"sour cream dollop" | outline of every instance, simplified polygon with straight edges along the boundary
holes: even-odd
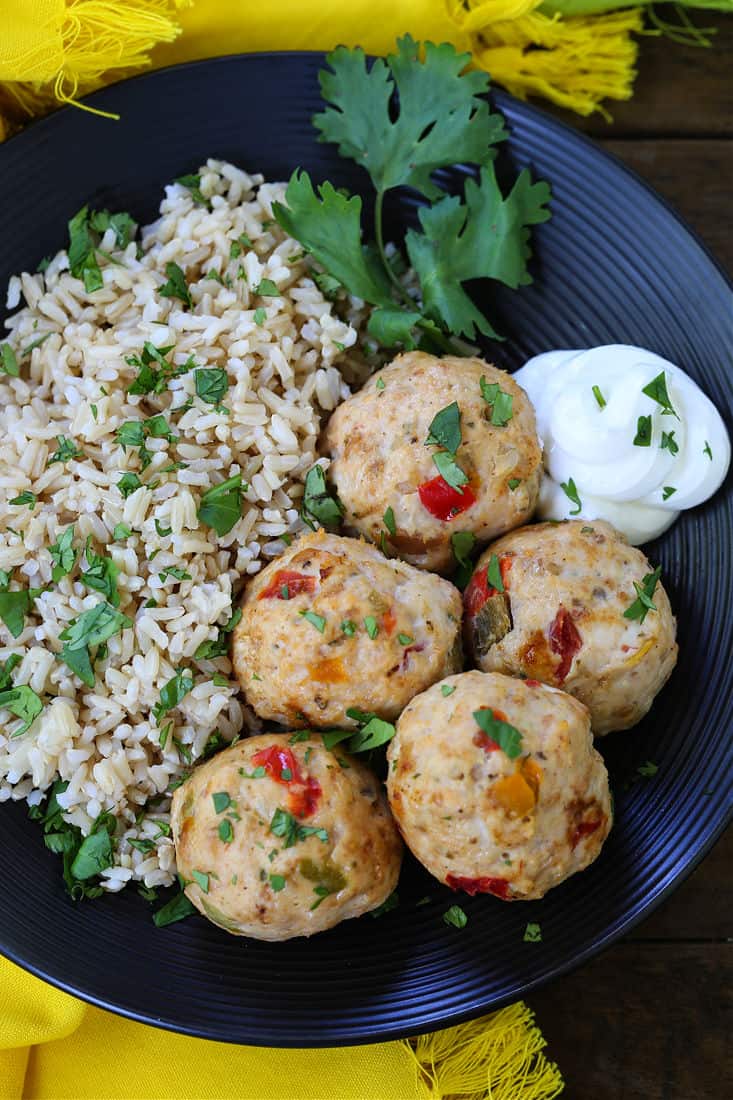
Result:
[[[657,537],[671,525],[683,509],[697,506],[715,493],[727,474],[732,448],[723,420],[712,402],[681,368],[645,349],[624,345],[609,345],[586,350],[561,350],[548,352],[530,359],[514,376],[534,404],[546,471],[540,494],[539,515],[546,519],[562,519],[574,516],[609,520],[635,546]],[[573,484],[580,502],[580,510],[562,484],[572,492]],[[650,386],[655,396],[643,391]]]

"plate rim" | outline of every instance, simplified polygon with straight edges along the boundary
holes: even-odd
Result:
[[[198,1026],[166,1020],[110,1001],[91,992],[82,991],[69,982],[55,977],[0,943],[0,954],[22,969],[65,993],[95,1007],[141,1024],[205,1040],[258,1047],[274,1046],[285,1049],[310,1049],[358,1046],[393,1041],[433,1031],[440,1031],[525,999],[534,991],[573,971],[603,952],[644,921],[688,879],[719,841],[733,820],[733,806],[731,802],[715,827],[681,870],[655,895],[595,942],[537,978],[522,984],[522,990],[499,995],[489,1007],[469,1008],[447,1013],[437,1023],[402,1026],[378,1025],[379,1031],[340,1038],[328,1034],[317,1039],[304,1036],[297,1041],[273,1033],[274,1042],[259,1034],[246,1039]],[[502,113],[508,107],[522,114],[544,130],[558,131],[613,165],[637,185],[672,218],[700,250],[727,288],[733,293],[733,277],[699,234],[665,197],[623,160],[594,139],[540,107],[519,99],[492,82],[488,93]],[[82,105],[94,106],[97,99],[122,86],[156,79],[171,73],[271,58],[279,60],[306,58],[324,62],[331,50],[266,50],[225,54],[148,69],[110,83],[80,98]],[[70,105],[65,105],[40,118],[34,119],[0,145],[0,167],[7,147],[15,151],[28,135],[37,135],[80,108]]]

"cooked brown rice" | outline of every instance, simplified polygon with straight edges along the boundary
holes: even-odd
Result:
[[[0,570],[14,573],[12,586],[45,587],[17,640],[0,624],[0,661],[21,654],[12,681],[30,685],[44,700],[44,710],[24,736],[12,738],[21,721],[0,710],[0,801],[20,798],[37,805],[57,777],[70,783],[59,799],[67,819],[87,833],[100,812],[111,811],[119,820],[115,864],[101,875],[106,890],[117,891],[132,879],[153,887],[174,881],[174,849],[167,829],[170,785],[201,755],[215,731],[230,742],[248,722],[226,657],[196,662],[193,653],[230,618],[241,580],[283,549],[282,535],[299,530],[298,510],[303,478],[312,464],[321,420],[367,372],[356,345],[360,303],[350,303],[352,324],[338,316],[310,276],[300,247],[273,224],[271,202],[283,196],[284,184],[267,184],[226,163],[210,160],[201,171],[201,189],[211,208],[197,204],[181,184],[168,185],[158,219],[121,252],[110,229],[99,246],[114,259],[101,262],[105,286],[90,295],[70,273],[67,254],[59,251],[43,274],[23,274],[9,281],[8,307],[27,303],[8,320],[8,341],[22,365],[19,379],[0,374]],[[95,687],[89,690],[58,657],[63,626],[105,598],[78,581],[78,570],[52,584],[50,546],[73,523],[76,547],[91,546],[119,566],[120,609],[134,624],[109,640],[107,658],[97,661]],[[193,356],[197,367],[225,366],[231,385],[219,411],[195,395],[193,371],[172,379],[162,395],[131,396],[126,392],[137,371],[125,358],[140,353],[145,342],[174,349],[167,357],[178,366]],[[240,521],[223,537],[198,522],[197,505],[204,490],[239,472],[248,485]],[[165,413],[179,440],[149,439],[152,463],[142,472],[137,450],[121,447],[114,437],[119,424]],[[181,666],[192,670],[195,687],[166,718],[174,720],[164,750],[152,710],[162,687]],[[172,260],[185,271],[194,308],[156,293]],[[61,434],[84,450],[82,459],[47,465]],[[136,472],[144,484],[125,499],[116,485],[124,471]],[[264,278],[274,281],[281,296],[258,298],[251,290]],[[254,245],[232,259],[231,244],[243,233]],[[38,497],[35,507],[7,503],[28,489]],[[155,845],[148,853],[129,845],[130,838],[149,838]],[[117,524],[129,525],[133,535],[114,542]],[[172,566],[191,575],[182,581],[161,573]],[[23,359],[23,348],[50,334]],[[255,321],[255,306],[266,309],[265,322]],[[173,461],[186,463],[181,469],[165,470]]]

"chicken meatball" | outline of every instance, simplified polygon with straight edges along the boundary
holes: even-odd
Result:
[[[400,557],[426,570],[449,571],[453,565],[451,535],[466,531],[485,542],[527,521],[536,507],[540,482],[542,457],[533,408],[524,391],[505,373],[477,358],[436,357],[420,352],[409,352],[373,376],[360,391],[345,401],[331,416],[324,435],[324,448],[331,458],[330,476],[345,508],[346,526],[378,543],[383,536]]]
[[[611,827],[611,802],[606,768],[593,745],[588,710],[571,696],[533,680],[522,681],[494,673],[472,671],[446,679],[415,698],[402,714],[389,749],[388,797],[403,838],[418,860],[441,882],[470,894],[490,893],[506,900],[534,900],[595,860]]]
[[[247,587],[242,607],[242,617],[234,632],[232,656],[235,671],[249,703],[258,715],[291,726],[307,723],[318,728],[357,726],[353,708],[393,720],[416,693],[461,667],[461,597],[452,584],[397,560],[385,558],[375,546],[320,531],[300,538],[287,552],[265,568]]]
[[[628,728],[641,721],[677,663],[676,625],[666,593],[643,552],[628,545],[622,535],[604,521],[577,521],[529,526],[508,535],[491,545],[480,559],[464,595],[466,641],[480,669],[530,677],[557,686],[580,699],[589,709],[595,735]],[[652,608],[640,598],[636,586],[651,600]]]
[[[403,847],[378,779],[358,761],[339,751],[337,756],[326,749],[320,736],[303,731],[294,734],[262,735],[242,740],[199,767],[173,794],[172,823],[178,869],[186,884],[185,893],[199,911],[217,925],[234,934],[274,941],[311,935],[376,908],[389,896],[398,881]]]

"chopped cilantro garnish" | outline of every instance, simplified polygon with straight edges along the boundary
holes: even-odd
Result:
[[[193,881],[199,886],[203,893],[208,894],[209,892],[210,874],[196,869],[193,869],[191,873]]]
[[[598,385],[592,385],[592,391],[596,401],[600,409],[603,409],[607,403]]]
[[[32,588],[10,591],[3,585],[0,591],[0,617],[14,638],[19,637],[25,626],[25,615],[29,613],[36,597],[43,591],[39,588]]]
[[[82,280],[88,294],[103,287],[103,279],[96,256],[96,245],[90,230],[88,206],[84,205],[68,222],[69,244],[67,251],[70,271],[73,276]]]
[[[47,467],[58,462],[62,463],[83,457],[84,453],[82,449],[78,447],[74,441],[60,435],[56,437],[57,445],[57,449],[49,458],[47,462]]]
[[[472,573],[473,565],[470,555],[475,545],[476,539],[472,532],[461,531],[451,534],[451,545],[453,554],[457,567],[454,578],[454,582],[459,589],[463,590],[467,585]]]
[[[523,942],[530,942],[534,943],[542,941],[541,927],[539,923],[533,922],[528,922],[525,929],[523,937]]]
[[[77,616],[59,635],[60,640],[65,643],[58,657],[90,687],[94,686],[91,650],[101,646],[120,631],[133,625],[130,619],[104,601]]]
[[[635,446],[646,447],[650,446],[652,437],[652,418],[650,414],[646,416],[640,416],[637,421],[637,431],[633,443]]]
[[[713,456],[711,448],[709,442],[705,439],[705,446],[703,452],[712,462]]]
[[[260,296],[271,297],[278,297],[282,295],[276,284],[271,279],[263,278],[254,289],[253,293]]]
[[[496,554],[492,553],[489,562],[487,570],[487,583],[499,593],[504,593],[505,589],[502,577],[499,560]]]
[[[506,721],[496,718],[491,708],[483,708],[473,712],[473,716],[482,731],[503,750],[510,759],[515,759],[521,754],[523,735],[518,729]]]
[[[200,174],[188,174],[176,178],[174,182],[179,184],[188,190],[195,204],[207,206],[208,201],[200,190],[201,178]]]
[[[455,685],[443,684],[441,687],[441,692],[444,697],[448,697],[454,693],[456,689]]]
[[[189,580],[192,580],[191,574],[178,567],[166,567],[160,571],[159,575],[164,581],[168,576],[180,581]]]
[[[11,734],[13,738],[23,735],[31,726],[34,720],[43,711],[43,702],[36,692],[28,685],[21,685],[8,688],[0,692],[0,708],[6,708],[14,715],[22,720],[23,724]]]
[[[154,913],[153,920],[156,927],[163,927],[183,919],[197,912],[195,907],[182,890],[176,896]]]
[[[679,417],[672,404],[668,392],[665,372],[663,371],[646,386],[641,391],[662,407],[662,415],[672,415],[679,419]]]
[[[677,491],[676,487],[670,486],[663,486],[662,497],[665,502],[670,497]]]
[[[120,571],[111,558],[96,554],[91,548],[90,541],[88,538],[85,552],[85,556],[89,569],[80,573],[79,578],[86,586],[103,594],[111,605],[115,608],[119,606],[120,600],[117,588],[117,578]]]
[[[277,874],[269,874],[269,882],[271,887],[274,892],[281,892],[285,887],[286,883],[286,879],[283,875]]]
[[[448,484],[462,493],[461,486],[468,483],[469,479],[461,467],[455,461],[452,455],[446,451],[441,451],[433,454],[433,461],[437,468],[439,473]]]
[[[177,298],[191,309],[192,301],[184,273],[178,264],[172,262],[168,262],[165,267],[165,271],[167,278],[167,282],[160,287],[158,292],[160,296],[164,297]]]
[[[242,481],[241,474],[238,474],[209,489],[202,495],[198,511],[198,517],[201,522],[214,529],[220,537],[226,535],[235,525],[241,516],[241,504],[242,494],[245,490]]]
[[[265,307],[258,307],[254,312],[254,321],[256,325],[261,326],[264,324],[267,316]]]
[[[10,345],[3,342],[0,346],[0,371],[12,377],[19,377],[19,366],[14,352]]]
[[[379,391],[382,391],[387,387],[384,381],[381,377],[377,377],[375,384],[375,388]]]
[[[315,530],[317,523],[326,528],[338,526],[341,521],[343,508],[337,498],[328,492],[324,471],[320,465],[313,465],[306,476],[301,517],[308,526]]]
[[[231,843],[234,837],[234,832],[232,823],[229,818],[226,818],[220,822],[218,828],[218,835],[220,840],[225,843]]]
[[[140,479],[137,474],[129,472],[123,475],[117,485],[123,497],[127,498],[129,496],[142,486]]]
[[[501,389],[498,383],[487,384],[486,379],[482,376],[480,380],[480,386],[482,397],[492,407],[491,424],[495,426],[504,426],[513,418],[513,396]]]
[[[199,368],[194,371],[195,388],[197,396],[206,403],[218,406],[229,388],[229,381],[227,371],[223,368]]]
[[[328,897],[333,891],[324,885],[316,885],[313,891],[316,895],[317,900],[310,906],[310,910],[313,911],[317,909],[326,897]]]
[[[674,430],[669,432],[662,432],[660,447],[662,449],[668,449],[673,456],[679,452],[679,446],[674,438],[675,434]]]
[[[561,487],[568,499],[576,506],[575,510],[570,511],[569,515],[578,515],[582,509],[582,504],[574,481],[571,477],[566,483],[561,483]]]
[[[655,776],[659,769],[658,765],[650,761],[647,761],[637,768],[637,773],[644,778],[651,778]]]
[[[299,841],[302,841],[313,835],[326,844],[328,840],[327,829],[301,825],[289,811],[277,808],[270,823],[270,830],[274,835],[284,839],[283,848],[289,848]]]
[[[237,608],[224,626],[220,626],[217,639],[205,641],[198,647],[194,655],[195,660],[213,659],[225,655],[229,646],[228,634],[232,632],[242,618],[242,608]]]
[[[508,480],[508,486],[511,491],[514,491],[521,483],[521,479],[517,478],[513,478]]]
[[[406,646],[412,645],[414,642],[414,638],[406,634],[400,633],[398,635],[398,640],[401,645]]]
[[[316,613],[309,610],[302,610],[298,614],[311,624],[319,633],[323,634],[325,629],[326,622],[326,618]]]
[[[649,610],[658,610],[652,600],[656,587],[661,575],[661,566],[651,573],[647,574],[642,580],[641,584],[634,582],[637,598],[623,613],[624,617],[631,620],[637,620],[643,623]]]
[[[366,616],[364,619],[364,625],[369,637],[373,640],[377,637],[379,630],[378,624],[376,618],[372,616]]]
[[[341,624],[341,631],[348,637],[352,637],[356,633],[357,627],[353,621],[349,620],[344,620]]]
[[[396,526],[393,508],[389,505],[384,514],[383,519],[388,532],[393,536],[396,534]]]
[[[429,433],[425,441],[426,445],[436,445],[455,455],[461,443],[461,428],[460,423],[461,413],[456,401],[437,412],[429,427]]]
[[[37,497],[33,492],[26,490],[15,497],[9,500],[9,504],[13,505],[22,506],[29,505],[31,511],[34,509],[37,501]]]
[[[468,918],[464,910],[459,905],[452,905],[443,915],[443,922],[458,929],[464,928],[467,924]]]
[[[159,702],[153,706],[152,711],[157,723],[165,715],[178,706],[184,697],[192,690],[194,685],[192,677],[186,669],[178,669],[175,674],[161,689]]]

